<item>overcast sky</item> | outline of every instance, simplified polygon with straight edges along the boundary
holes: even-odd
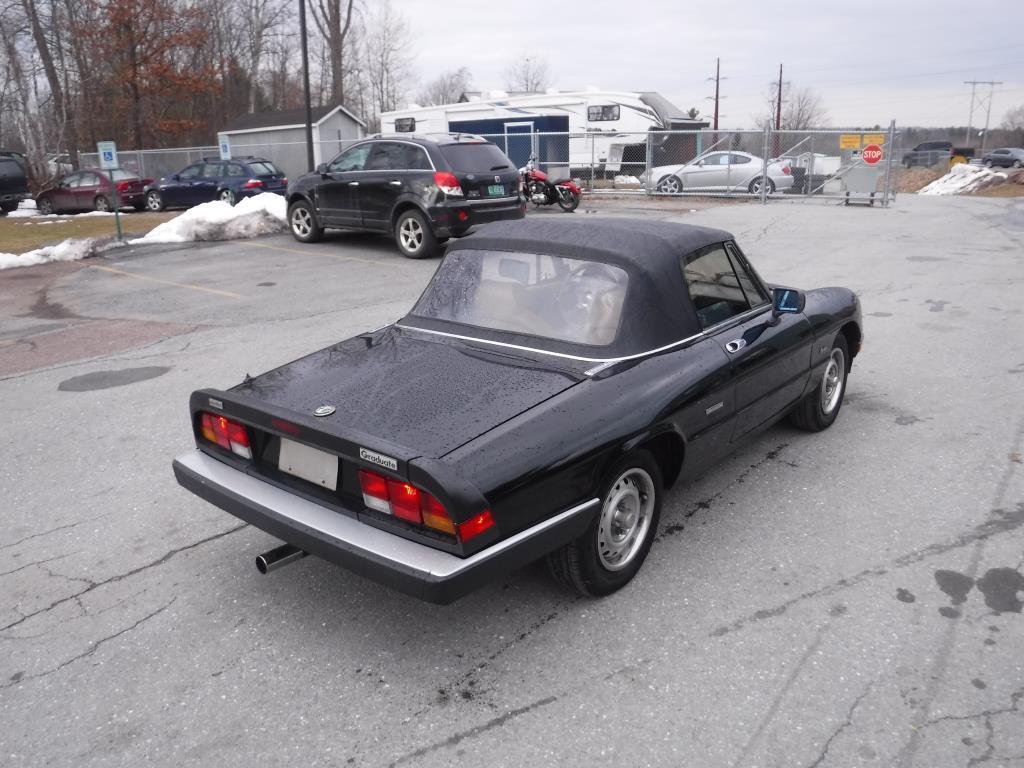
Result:
[[[832,126],[887,124],[941,126],[966,124],[971,91],[965,80],[999,80],[992,103],[992,126],[998,126],[1009,108],[1024,104],[1024,0],[889,0],[755,2],[751,0],[697,3],[666,0],[522,0],[500,3],[471,0],[391,0],[409,22],[415,41],[416,74],[423,83],[445,70],[468,65],[476,88],[486,90],[505,87],[504,68],[517,55],[542,56],[547,60],[551,85],[565,91],[593,85],[605,90],[658,91],[683,110],[693,106],[710,115],[714,58],[722,57],[722,127],[748,127],[766,111],[765,98],[782,62],[785,80],[795,87],[810,87],[820,94]],[[975,109],[974,126],[984,125],[984,114]]]

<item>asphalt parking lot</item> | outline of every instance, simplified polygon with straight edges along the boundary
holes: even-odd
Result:
[[[252,563],[274,540],[177,487],[170,459],[191,446],[187,394],[201,386],[222,387],[404,314],[437,264],[404,260],[385,239],[342,233],[312,247],[282,235],[246,242],[124,249],[97,260],[0,271],[0,648],[0,763],[9,766],[269,765],[354,766],[967,766],[1024,766],[1024,202],[1009,199],[919,198],[906,194],[887,210],[792,202],[644,211],[624,202],[613,212],[719,226],[732,231],[764,278],[795,286],[848,285],[864,302],[866,345],[855,362],[843,411],[832,429],[813,436],[780,424],[698,480],[667,495],[657,542],[636,580],[612,597],[594,601],[566,593],[536,565],[445,607],[424,604],[313,558],[262,577]]]

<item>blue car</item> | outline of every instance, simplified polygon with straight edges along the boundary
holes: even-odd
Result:
[[[163,178],[147,186],[145,200],[146,206],[150,211],[157,212],[170,208],[188,207],[213,200],[220,200],[233,205],[240,199],[266,192],[286,195],[288,181],[283,172],[270,161],[262,158],[247,157],[223,161],[218,158],[208,158],[187,167],[178,173]]]

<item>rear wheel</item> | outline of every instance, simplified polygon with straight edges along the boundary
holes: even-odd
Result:
[[[748,187],[748,191],[752,194],[761,194],[762,188],[762,184],[764,180],[761,176],[751,181]],[[769,178],[767,181],[767,193],[770,194],[774,193],[776,188],[774,182]]]
[[[1012,166],[1014,168],[1021,168],[1022,164],[1021,160],[1018,159],[1013,161]]]
[[[294,237],[301,242],[309,243],[320,240],[324,230],[317,222],[314,210],[309,202],[304,200],[298,200],[290,206],[288,214],[289,226]]]
[[[656,186],[656,192],[668,194],[677,194],[683,191],[682,181],[677,177],[673,175],[669,175],[661,178]]]
[[[580,200],[580,195],[567,187],[561,187],[557,189],[558,200],[557,200],[559,207],[566,212],[572,212],[578,207]]]
[[[40,214],[45,215],[51,215],[55,213],[55,209],[51,199],[46,198],[37,201],[37,208]]]
[[[636,450],[624,456],[614,464],[602,489],[601,507],[589,529],[580,538],[547,556],[549,569],[557,580],[585,595],[596,596],[607,595],[623,587],[636,575],[648,554],[656,533],[661,508],[662,478],[659,466],[648,451]]]
[[[109,212],[111,209],[111,205],[107,197],[103,195],[98,195],[94,200],[94,210],[102,212]]]
[[[149,211],[156,212],[160,212],[164,210],[165,206],[162,196],[158,190],[152,190],[147,193],[145,203]]]
[[[821,381],[793,410],[791,419],[795,426],[806,431],[821,431],[832,425],[839,413],[844,398],[846,380],[849,369],[849,352],[845,336],[840,332],[834,341]]]
[[[415,209],[409,209],[400,214],[395,225],[395,239],[401,253],[408,258],[417,259],[428,257],[434,254],[437,244],[437,240],[429,224],[421,212]]]
[[[6,202],[0,203],[0,209],[5,213],[10,213],[16,210],[18,206],[18,202],[14,201],[15,202]]]
[[[991,168],[993,167],[993,163],[992,160],[986,160],[984,164],[985,164],[986,167]]]
[[[236,201],[234,190],[229,189],[223,189],[219,194],[218,199],[223,202],[225,202],[233,207]]]

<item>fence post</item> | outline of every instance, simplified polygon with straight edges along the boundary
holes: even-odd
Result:
[[[653,185],[653,134],[648,130],[645,145],[645,192],[648,196],[652,193]]]
[[[764,129],[763,138],[763,156],[762,179],[760,192],[761,204],[766,205],[767,201],[768,179],[768,155],[769,151],[771,128],[767,124]]]
[[[888,207],[890,202],[892,173],[892,167],[893,155],[895,151],[895,120],[893,119],[890,123],[887,142],[886,161],[883,201],[883,207]]]
[[[590,175],[590,191],[593,192],[595,187],[594,183],[595,179],[595,143],[594,134],[590,133],[591,141],[591,152]]]
[[[810,196],[813,188],[814,174],[813,174],[815,159],[814,134],[811,134],[810,143],[809,162],[804,177],[804,195],[808,197]]]

